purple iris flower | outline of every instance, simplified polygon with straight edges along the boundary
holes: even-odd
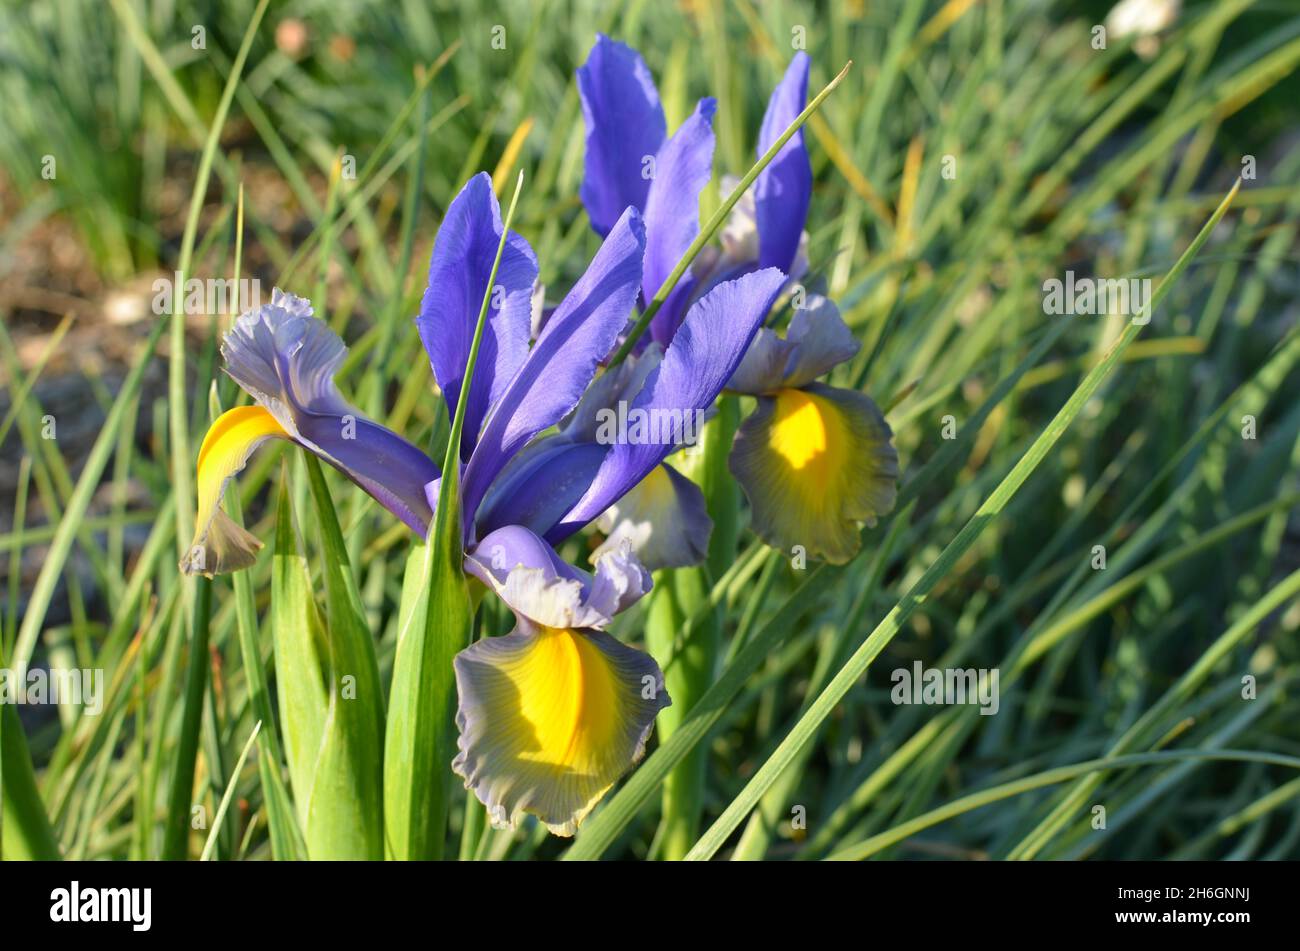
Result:
[[[528,345],[531,295],[537,272],[536,259],[521,236],[509,234],[490,305],[462,440],[465,541],[468,550],[484,535],[506,525],[519,525],[556,543],[588,525],[678,447],[672,440],[637,442],[569,439],[562,444],[544,441],[527,446],[535,436],[562,421],[578,406],[600,366],[613,351],[633,309],[642,279],[642,257],[649,255],[641,213],[629,207],[614,222],[584,275],[550,316],[530,349]],[[693,306],[673,344],[626,395],[633,409],[670,416],[706,410],[736,369],[785,276],[769,269],[717,287]],[[443,393],[459,384],[487,278],[502,230],[500,211],[486,174],[471,180],[452,204],[434,245],[429,279],[417,325]],[[448,412],[454,412],[454,396],[447,395]]]
[[[637,50],[600,34],[576,77],[586,126],[586,154],[581,196],[596,233],[605,234],[613,221],[627,206],[643,211],[647,245],[641,303],[650,301],[699,233],[699,196],[710,180],[715,141],[711,123],[716,103],[712,98],[701,99],[694,112],[670,137],[653,77]],[[648,336],[614,379],[602,378],[558,436],[550,437],[548,451],[581,454],[597,413],[629,399],[628,381],[642,377],[660,361],[694,302],[708,302],[713,289],[759,269],[771,268],[789,275],[803,265],[803,227],[811,192],[811,170],[801,129],[781,150],[738,204],[722,234],[723,251],[710,247],[683,276],[652,319]],[[683,567],[703,560],[712,528],[701,491],[672,464],[665,461],[602,514],[600,526],[609,534],[608,546],[629,543],[651,568]],[[802,52],[795,57],[769,103],[759,137],[758,154],[764,154],[804,107],[809,59]],[[726,307],[714,307],[722,324],[729,320]]]
[[[508,636],[479,641],[457,656],[459,753],[453,765],[488,808],[495,824],[511,825],[530,812],[557,834],[569,834],[615,781],[642,755],[656,713],[670,702],[654,660],[603,632],[615,616],[650,589],[650,574],[629,550],[600,551],[591,574],[562,562],[551,545],[583,528],[639,483],[678,445],[673,438],[652,441],[587,439],[572,428],[562,444],[535,437],[574,414],[601,364],[613,351],[641,292],[646,238],[641,212],[629,206],[616,217],[588,268],[530,344],[531,300],[538,270],[535,255],[522,236],[507,234],[468,399],[461,447],[464,568],[504,600],[516,615],[516,629]],[[270,437],[290,440],[332,464],[417,532],[427,535],[438,496],[440,470],[418,447],[356,411],[339,393],[334,378],[347,349],[305,300],[276,291],[270,304],[242,316],[222,343],[227,371],[259,404],[230,410],[214,422],[200,450],[195,548],[203,555],[181,567],[209,574],[251,565],[261,543],[220,510],[221,493],[257,446]],[[781,272],[767,268],[715,287],[692,307],[668,348],[630,374],[616,374],[635,410],[672,416],[705,411],[737,368],[785,280]],[[503,229],[500,209],[486,174],[469,181],[451,205],[436,240],[417,326],[450,414],[455,412],[477,319]]]
[[[649,71],[636,50],[600,35],[585,64],[576,71],[586,129],[586,170],[580,193],[595,232],[604,235],[627,207],[634,207],[645,216],[647,237],[642,302],[651,300],[698,233],[698,197],[710,178],[715,141],[711,123],[717,104],[713,98],[701,99],[692,115],[669,138],[661,102]],[[694,290],[694,277],[685,275],[656,315],[649,330],[652,339],[666,346],[682,317]]]
[[[557,834],[570,834],[613,782],[641,756],[656,712],[669,702],[655,661],[602,633],[613,616],[650,588],[646,570],[627,551],[602,551],[590,576],[562,562],[551,546],[596,519],[679,447],[675,440],[534,439],[572,414],[619,340],[643,283],[642,267],[648,252],[641,212],[626,206],[609,225],[602,244],[585,273],[550,316],[530,348],[518,344],[529,337],[536,259],[521,236],[510,234],[490,302],[478,366],[475,371],[462,439],[462,493],[467,569],[501,596],[516,614],[517,626],[510,636],[479,641],[456,657],[461,751],[453,765],[501,824],[512,825],[523,812],[532,812]],[[786,277],[775,269],[764,269],[718,286],[693,306],[659,361],[638,377],[627,395],[633,408],[652,416],[704,412],[738,367]],[[488,177],[482,174],[469,182],[450,207],[432,251],[428,285],[417,322],[436,377],[445,394],[464,377],[466,357],[504,225]],[[437,500],[436,484],[425,486],[431,504]]]
[[[898,470],[891,430],[877,406],[866,394],[823,385],[815,380],[855,355],[859,346],[832,301],[818,293],[801,293],[785,338],[763,327],[727,389],[755,397],[756,409],[740,427],[729,464],[749,500],[754,531],[769,544],[786,551],[801,550],[838,564],[858,551],[860,522],[870,523],[893,507]],[[699,193],[708,181],[714,140],[699,111],[669,141],[663,142],[663,114],[651,75],[638,52],[601,35],[577,75],[588,133],[582,198],[597,232],[621,202],[644,211],[648,248],[661,248],[670,269],[696,237]],[[811,167],[801,128],[785,144],[734,207],[720,235],[721,248],[708,248],[697,257],[689,283],[681,283],[651,323],[655,346],[674,343],[678,316],[697,297],[707,300],[713,289],[759,268],[775,267],[797,281],[807,270],[805,223],[811,198]],[[697,489],[665,463],[611,508],[612,536],[629,540],[646,562],[662,567],[689,564],[702,558],[709,537],[699,515],[705,505]],[[797,52],[771,96],[758,135],[756,156],[764,156],[806,106],[809,57]],[[652,182],[642,181],[638,152],[654,153]],[[647,250],[646,298],[657,285],[650,278],[651,253]],[[723,191],[733,192],[738,180],[723,177]]]
[[[651,73],[637,50],[600,34],[576,76],[587,130],[585,168],[581,196],[594,229],[603,235],[625,207],[635,207],[644,213],[647,237],[644,301],[650,300],[699,232],[698,215],[699,196],[711,177],[714,137],[711,125],[716,100],[705,98],[672,137],[667,137],[663,109]],[[801,128],[785,145],[738,204],[723,235],[724,259],[714,258],[684,277],[651,322],[651,339],[665,346],[670,340],[692,297],[723,277],[735,277],[752,269],[773,267],[797,278],[812,183],[811,167]],[[757,155],[763,156],[805,106],[810,58],[799,51],[770,98],[758,138]]]

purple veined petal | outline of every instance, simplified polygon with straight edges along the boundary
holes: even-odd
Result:
[[[519,525],[543,534],[558,522],[587,489],[610,448],[591,442],[574,442],[562,436],[549,436],[537,441],[515,457],[495,480],[476,512],[472,536],[477,537],[509,525]]]
[[[632,207],[625,211],[596,254],[589,267],[548,320],[530,352],[493,407],[465,473],[463,495],[467,524],[472,522],[477,507],[493,480],[515,453],[536,434],[558,422],[577,405],[601,361],[612,351],[633,307],[641,283],[645,236],[641,214]]]
[[[650,591],[653,584],[650,572],[633,551],[621,549],[594,554],[591,559],[595,567],[587,597],[587,604],[597,611],[611,618],[628,609]]]
[[[449,207],[437,235],[431,257],[428,280],[416,325],[450,415],[454,415],[477,322],[503,229],[499,205],[486,172],[472,177]],[[537,258],[525,239],[511,231],[502,254],[467,405],[461,448],[461,458],[468,461],[487,413],[528,354],[532,314],[532,296],[538,272]]]
[[[242,315],[223,339],[221,349],[228,374],[274,416],[289,437],[330,463],[423,537],[432,517],[423,486],[440,475],[438,466],[414,445],[361,413],[340,395],[333,378],[347,351],[343,343],[325,323],[313,316],[309,301],[274,290],[271,303]]]
[[[726,386],[730,390],[751,395],[758,395],[774,391],[782,386],[786,376],[786,369],[795,345],[767,327],[761,327],[735,373]]]
[[[810,383],[857,354],[861,345],[843,321],[834,302],[819,293],[807,293],[801,307],[796,307],[784,338],[766,327],[760,330],[728,386],[731,390],[752,395],[768,394],[783,388],[798,388]]]
[[[800,387],[813,382],[837,366],[851,359],[859,352],[861,344],[844,322],[835,303],[821,294],[808,293],[803,306],[796,308],[787,331],[786,340],[792,347],[785,370],[784,386]]]
[[[851,560],[860,546],[859,521],[871,524],[894,507],[899,466],[890,428],[874,402],[863,393],[814,383],[799,389],[784,389],[758,399],[758,408],[740,425],[728,465],[750,501],[753,531],[769,545],[787,553],[799,545],[812,557],[838,564]]]
[[[545,626],[602,629],[610,624],[615,615],[629,607],[651,589],[650,574],[634,555],[627,551],[608,552],[597,559],[595,575],[589,574],[565,562],[547,542],[525,527],[509,525],[489,533],[466,554],[464,569],[491,589],[520,617]]]
[[[694,277],[688,273],[680,279],[651,320],[649,334],[640,341],[641,345],[651,340],[661,346],[667,346],[680,324],[697,289]]]
[[[711,123],[716,109],[716,99],[701,99],[695,111],[662,147],[657,155],[645,207],[647,238],[643,286],[644,300],[648,302],[653,298],[699,233],[699,197],[711,177],[715,140]],[[681,319],[690,296],[690,274],[684,276],[652,321],[651,330],[653,339],[666,346]]]
[[[661,463],[603,514],[596,524],[608,537],[592,555],[594,561],[609,552],[631,550],[649,571],[700,564],[707,555],[712,525],[701,488],[667,463]]]
[[[756,332],[772,306],[786,279],[778,269],[765,269],[716,287],[692,307],[665,353],[661,364],[647,379],[632,408],[653,419],[707,410],[732,376]],[[553,543],[565,538],[604,512],[678,447],[668,439],[638,440],[627,439],[614,444],[584,496],[546,536]]]
[[[464,569],[490,588],[496,589],[504,586],[511,571],[518,567],[539,570],[543,582],[576,581],[580,589],[589,583],[589,578],[579,569],[565,562],[548,543],[526,527],[518,525],[506,525],[487,534],[466,552]]]
[[[650,185],[649,169],[666,136],[666,120],[652,75],[637,50],[599,34],[585,63],[577,69],[577,82],[586,129],[585,170],[580,195],[595,231],[603,236],[609,232],[628,206],[644,210]]]
[[[228,375],[274,415],[282,427],[291,434],[296,432],[293,411],[340,412],[346,405],[334,386],[333,378],[346,354],[346,347],[336,334],[315,317],[310,301],[274,288],[270,303],[249,311],[239,317],[223,338],[220,348]]]
[[[432,510],[425,495],[425,485],[440,477],[439,467],[419,449],[388,429],[360,415],[328,416],[311,414],[299,418],[300,438],[317,449],[322,457],[422,537],[427,535],[432,519]]]
[[[755,213],[759,242],[759,267],[777,267],[790,274],[798,252],[810,201],[812,182],[811,166],[804,142],[804,130],[800,128],[782,148],[772,162],[758,177],[755,183]],[[757,153],[761,158],[805,107],[809,66],[808,55],[801,51],[796,54],[770,99],[761,128]]]
[[[595,442],[600,429],[601,411],[614,407],[621,401],[630,403],[642,389],[649,374],[657,368],[662,360],[663,350],[658,344],[651,343],[642,352],[633,354],[621,363],[602,372],[590,385],[573,411],[561,424],[561,432],[572,441]]]

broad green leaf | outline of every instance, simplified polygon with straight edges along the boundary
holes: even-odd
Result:
[[[400,860],[442,858],[451,788],[450,763],[456,752],[454,718],[456,695],[452,659],[469,643],[474,612],[462,570],[459,536],[436,532],[429,542],[414,545],[407,559],[387,724],[384,776],[387,857]]]
[[[55,860],[60,858],[59,847],[37,787],[27,743],[16,708],[11,702],[0,703],[0,773],[3,777],[1,826],[0,857],[6,860]]]
[[[304,454],[320,536],[320,553],[326,592],[326,639],[328,646],[328,704],[309,802],[305,836],[309,855],[314,859],[383,859],[382,764],[384,707],[375,649],[342,535],[320,464],[314,455]]]
[[[275,661],[277,696],[292,793],[300,829],[306,826],[314,777],[328,709],[328,645],[314,596],[307,561],[299,549],[286,476],[279,483],[269,618]]]

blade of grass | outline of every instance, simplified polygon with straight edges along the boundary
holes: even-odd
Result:
[[[322,744],[315,766],[305,837],[311,858],[380,860],[384,856],[382,770],[384,735],[384,702],[374,645],[337,518],[319,461],[312,453],[302,453],[314,501],[326,595],[326,629],[329,666],[328,707],[323,726]]]
[[[255,725],[233,769],[224,794],[215,813],[211,830],[200,856],[200,861],[210,861],[218,839],[218,835],[248,755],[258,737],[262,724],[260,719]]]
[[[46,364],[72,325],[75,315],[69,312],[51,334],[45,347],[35,364],[17,389],[11,392],[10,407],[0,425],[0,445],[4,442],[5,438],[18,415],[19,410],[28,394],[39,378]]]
[[[1083,776],[1118,769],[1129,769],[1149,765],[1164,765],[1171,762],[1204,761],[1256,762],[1300,770],[1300,758],[1264,752],[1232,750],[1178,750],[1099,758],[1045,771],[965,796],[865,840],[837,851],[827,858],[832,861],[858,861],[923,830],[960,815],[1007,798]]]
[[[253,583],[249,572],[235,572],[231,578],[235,602],[235,623],[245,685],[253,712],[265,731],[258,748],[258,765],[265,803],[273,858],[277,860],[306,857],[305,845],[281,773],[281,745],[274,720],[266,672],[263,666]],[[237,490],[227,492],[226,511],[231,518],[242,524],[242,508]],[[286,681],[300,675],[296,667],[286,666],[277,682]],[[290,707],[286,715],[299,716]],[[279,603],[273,600],[273,610]]]
[[[249,22],[211,125],[198,165],[174,280],[173,296],[174,308],[170,323],[169,392],[172,478],[176,499],[177,541],[179,557],[185,557],[186,540],[194,522],[192,471],[194,463],[190,448],[186,409],[190,404],[185,374],[186,358],[186,318],[183,289],[190,271],[199,221],[222,131],[258,27],[270,0],[260,0]],[[115,7],[122,5],[121,0],[115,0]]]
[[[643,806],[679,758],[704,739],[723,716],[726,706],[786,637],[803,612],[804,605],[814,601],[829,585],[836,569],[818,564],[758,633],[733,654],[719,679],[700,701],[696,714],[686,719],[678,735],[670,738],[638,768],[626,785],[586,826],[564,859],[586,859],[598,857]],[[902,511],[914,499],[973,442],[975,434],[1030,367],[1038,363],[1067,327],[1061,323],[1044,336],[1009,377],[1003,380],[953,441],[947,440],[939,451],[902,487],[895,508]],[[752,543],[750,555],[740,559],[714,587],[708,604],[720,604],[730,586],[759,566],[772,553],[759,542]],[[687,631],[702,619],[702,611],[687,621]]]
[[[203,577],[197,587],[190,626],[192,633],[189,640],[189,664],[184,693],[179,737],[173,758],[167,814],[161,857],[166,861],[184,860],[187,856],[195,773],[209,667],[211,663],[209,648],[212,581]]]
[[[1143,325],[1131,321],[1103,359],[1089,373],[1012,470],[924,574],[876,628],[835,677],[757,773],[692,850],[690,859],[706,859],[712,856],[814,733],[818,725],[826,718],[890,640],[992,520],[996,518],[1115,367],[1127,346],[1136,338]],[[1150,314],[1154,314],[1175,283],[1225,213],[1240,186],[1239,180],[1152,295]]]
[[[1159,700],[1111,746],[1108,757],[1118,757],[1140,743],[1151,743],[1159,739],[1158,731],[1171,712],[1188,699],[1216,666],[1273,611],[1291,601],[1300,591],[1300,569],[1289,575],[1258,601],[1220,636]],[[1106,778],[1103,770],[1099,775],[1086,777],[1072,788],[1049,814],[1008,853],[1008,858],[1018,860],[1033,859],[1061,829],[1070,816],[1075,814],[1081,801]]]

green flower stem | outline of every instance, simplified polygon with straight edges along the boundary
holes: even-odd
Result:
[[[674,654],[675,661],[664,673],[665,687],[673,703],[659,713],[656,724],[661,744],[673,735],[712,681],[720,640],[718,612],[711,609],[693,628],[690,636]],[[662,793],[661,857],[671,860],[681,860],[697,837],[702,810],[707,749],[701,746],[682,759],[665,778]],[[676,635],[709,593],[703,567],[696,566],[661,572],[655,584],[647,619],[646,636],[647,646],[656,658],[666,657],[672,650]]]
[[[663,572],[651,604],[646,639],[657,658],[665,665],[665,685],[674,703],[657,718],[660,737],[665,740],[713,683],[720,655],[724,612],[720,604],[709,605],[714,580],[722,577],[735,562],[738,539],[739,487],[728,471],[728,458],[739,421],[738,397],[728,395],[719,400],[718,413],[703,430],[700,465],[693,474],[701,487],[713,525],[705,566]],[[662,795],[661,854],[668,860],[681,860],[698,837],[707,773],[707,750],[702,745],[693,750],[666,778]],[[673,651],[675,640],[690,625],[678,654]],[[668,656],[675,656],[676,662],[668,666]]]

